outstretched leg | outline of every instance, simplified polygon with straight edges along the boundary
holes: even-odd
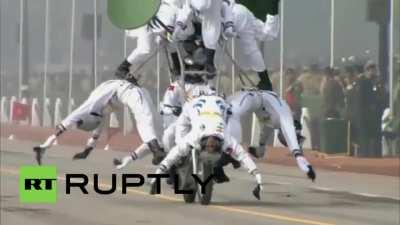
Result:
[[[146,156],[147,154],[151,152],[149,146],[145,143],[143,143],[137,148],[127,156],[123,157],[122,159],[114,158],[114,160],[113,162],[116,167],[116,169],[121,169],[127,166],[129,163],[142,158]]]
[[[33,149],[37,163],[40,165],[42,164],[42,160],[45,150],[51,147],[60,135],[61,136],[66,130],[66,128],[62,125],[61,124],[56,126],[56,133],[48,137],[46,141],[42,144],[38,146],[35,146]]]

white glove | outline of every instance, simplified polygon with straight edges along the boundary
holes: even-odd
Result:
[[[224,31],[223,33],[226,38],[232,38],[236,36],[237,34],[235,28],[235,27],[232,21],[227,21],[229,22],[225,22],[223,26],[224,27]]]
[[[117,167],[115,168],[119,170],[125,167],[132,161],[133,161],[132,157],[130,156],[125,156],[122,160],[114,159],[114,165]]]

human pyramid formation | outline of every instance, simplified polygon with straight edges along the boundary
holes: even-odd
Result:
[[[279,33],[278,0],[271,13],[266,15],[266,22],[257,19],[248,8],[231,0],[163,0],[155,17],[145,26],[137,29],[138,37],[137,47],[118,67],[115,75],[118,79],[105,81],[93,90],[87,100],[56,126],[56,131],[42,144],[33,148],[38,164],[42,164],[42,159],[45,152],[63,133],[73,127],[93,132],[84,150],[74,155],[73,159],[86,159],[95,146],[110,113],[127,106],[134,116],[138,132],[143,143],[123,159],[113,159],[117,169],[122,169],[130,163],[144,157],[149,153],[153,154],[152,164],[157,165],[156,174],[174,173],[176,163],[193,149],[222,152],[221,157],[214,168],[213,179],[217,184],[230,181],[222,168],[230,163],[236,168],[243,166],[255,179],[256,185],[252,193],[258,200],[263,190],[262,177],[253,159],[264,157],[267,149],[265,142],[275,129],[279,129],[282,141],[292,153],[300,169],[313,181],[316,177],[314,170],[303,154],[301,143],[304,139],[300,134],[301,125],[293,119],[292,113],[286,102],[277,96],[273,90],[258,42],[275,39]],[[221,39],[235,38],[238,48],[238,64],[242,70],[257,72],[260,80],[256,87],[240,91],[226,98],[216,92],[214,82],[217,72],[214,62],[215,52]],[[156,51],[156,45],[166,47],[169,53],[168,57],[172,62],[169,68],[175,79],[166,90],[162,103],[161,113],[156,111],[149,92],[138,84],[135,74],[130,72],[131,65],[140,65]],[[252,146],[245,150],[242,145],[241,118],[254,113],[260,121],[260,142],[258,146]],[[161,115],[163,119],[163,131],[160,135],[156,118]],[[154,194],[154,180],[150,180],[152,187],[150,193]]]

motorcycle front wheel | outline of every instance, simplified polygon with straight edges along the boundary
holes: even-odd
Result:
[[[202,190],[196,190],[200,193],[199,195],[200,203],[203,205],[207,205],[211,202],[213,189],[213,180],[212,180],[206,185],[205,190],[205,194],[199,192]],[[203,181],[207,179],[212,175],[213,171],[213,165],[210,163],[202,163],[202,179]]]

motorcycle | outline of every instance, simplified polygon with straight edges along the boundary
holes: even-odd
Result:
[[[199,201],[202,205],[206,205],[210,204],[212,197],[214,183],[213,176],[213,171],[215,166],[217,162],[221,156],[221,152],[209,152],[204,149],[191,148],[191,154],[183,159],[183,162],[177,166],[177,172],[179,179],[179,184],[180,189],[185,190],[191,190],[191,193],[183,194],[183,198],[186,203],[194,203],[197,195]],[[209,180],[203,189],[200,184],[195,179],[193,175],[195,175],[203,181],[203,182]]]

